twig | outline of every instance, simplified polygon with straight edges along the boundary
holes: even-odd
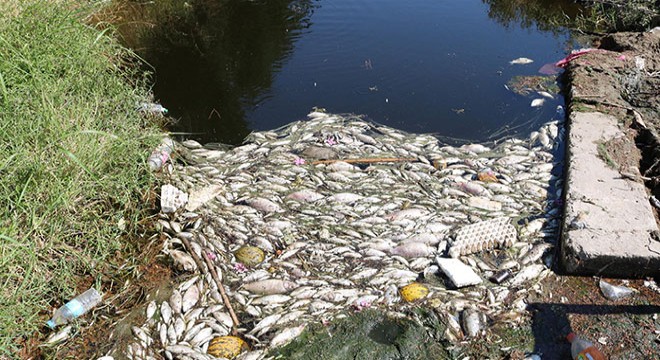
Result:
[[[647,127],[641,115],[635,108],[623,105],[616,104],[605,101],[594,100],[584,99],[578,99],[580,98],[593,97],[604,97],[601,95],[580,95],[577,100],[593,105],[600,105],[598,104],[609,106],[616,107],[624,109],[633,113],[634,119],[637,124],[646,129]]]
[[[203,253],[203,257],[216,284],[225,303],[226,308],[227,307],[233,322],[232,331],[232,335],[237,336],[238,334],[238,329],[239,321],[227,296],[221,281],[210,259],[206,253]]]
[[[314,161],[310,164],[314,165],[321,164],[328,164],[341,161],[348,163],[356,163],[365,164],[385,162],[414,162],[419,160],[416,158],[360,158],[356,159],[343,159],[321,160]]]
[[[203,257],[211,275],[214,280],[223,299],[224,303],[228,310],[232,319],[233,324],[232,329],[232,335],[237,336],[238,334],[238,329],[239,321],[227,296],[221,281],[219,278],[214,266],[206,253],[202,253]],[[181,237],[181,239],[191,255],[193,259],[202,273],[204,273],[204,267],[202,262],[194,251],[189,241],[185,237]]]

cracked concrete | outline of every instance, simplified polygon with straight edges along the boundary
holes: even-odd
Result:
[[[573,112],[569,118],[569,130],[567,148],[567,173],[564,222],[562,234],[562,260],[564,268],[568,273],[617,277],[639,277],[660,275],[660,242],[657,237],[658,229],[644,184],[624,178],[617,170],[610,167],[598,154],[598,144],[622,135],[617,125],[618,121],[615,117],[597,112]]]

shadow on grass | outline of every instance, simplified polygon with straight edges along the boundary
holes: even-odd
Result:
[[[582,315],[613,315],[617,314],[646,315],[660,313],[660,305],[603,305],[581,304],[541,303],[530,303],[527,308],[532,314],[532,329],[535,341],[534,349],[534,353],[541,354],[544,360],[567,359],[571,359],[570,346],[566,339],[566,335],[573,331],[570,322],[569,315],[573,314]]]

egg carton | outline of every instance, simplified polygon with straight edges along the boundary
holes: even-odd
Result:
[[[457,231],[449,249],[449,255],[453,258],[478,252],[502,247],[511,246],[515,241],[517,237],[517,232],[514,226],[510,224],[508,218],[503,217],[464,226]]]

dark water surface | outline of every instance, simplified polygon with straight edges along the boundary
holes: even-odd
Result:
[[[572,46],[568,32],[552,25],[555,19],[574,15],[577,10],[570,1],[422,0],[395,1],[391,0],[247,1],[165,1],[126,6],[129,13],[117,24],[127,43],[152,65],[155,72],[154,94],[176,120],[170,130],[193,133],[191,137],[204,142],[240,143],[250,131],[272,129],[302,118],[316,106],[331,112],[364,114],[373,121],[411,132],[437,133],[440,137],[484,141],[519,132],[524,135],[555,116],[556,107],[564,102],[559,96],[538,108],[530,107],[531,100],[539,95],[525,97],[507,90],[504,85],[515,75],[537,75],[541,66],[561,59]],[[532,64],[510,66],[509,61],[520,57],[534,59]]]

